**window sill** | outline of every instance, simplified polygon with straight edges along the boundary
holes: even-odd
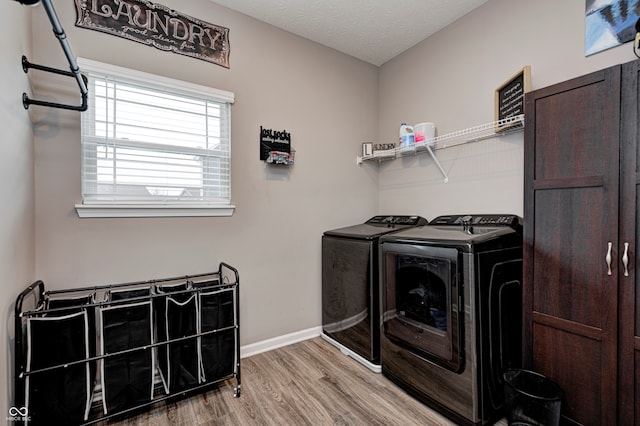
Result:
[[[161,205],[129,204],[94,203],[88,204],[76,204],[75,207],[79,218],[125,218],[148,217],[225,217],[232,216],[235,209],[234,205]]]

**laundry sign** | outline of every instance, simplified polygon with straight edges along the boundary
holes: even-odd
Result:
[[[291,134],[285,130],[274,130],[260,126],[260,160],[265,161],[268,156],[270,151],[277,151],[290,153],[291,149]]]
[[[77,17],[76,26],[99,31],[156,47],[158,49],[209,61],[229,69],[229,29],[208,23],[172,10],[165,6],[144,0],[75,0]]]

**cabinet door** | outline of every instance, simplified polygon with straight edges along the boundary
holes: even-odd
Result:
[[[616,417],[617,307],[618,206],[619,163],[620,70],[618,66],[529,93],[526,97],[525,164],[524,291],[524,366],[547,375],[564,389],[563,416],[582,424],[610,424]],[[610,268],[606,260],[609,249],[611,258]]]
[[[639,192],[640,188],[640,163],[638,145],[640,138],[640,109],[637,104],[640,99],[639,75],[640,71],[640,60],[623,65],[622,81],[621,152],[621,172],[620,189],[621,193],[620,214],[620,249],[623,256],[627,244],[627,268],[620,257],[619,282],[620,306],[619,327],[620,331],[619,398],[620,425],[629,425],[640,424],[640,288],[638,282],[640,275],[637,271],[640,236]]]

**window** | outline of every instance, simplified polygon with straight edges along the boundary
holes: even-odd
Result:
[[[79,59],[79,67],[88,78],[89,108],[82,115],[82,204],[75,206],[80,217],[149,216],[216,216],[232,214],[230,176],[230,121],[233,93],[218,90],[86,60]]]

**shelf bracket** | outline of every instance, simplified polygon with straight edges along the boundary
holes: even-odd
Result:
[[[439,169],[441,173],[444,177],[444,183],[448,183],[448,177],[447,175],[433,151],[429,145],[426,145],[426,148],[431,156],[433,160]]]
[[[58,39],[70,66],[70,71],[67,71],[31,63],[22,55],[22,68],[26,74],[30,68],[75,78],[80,90],[81,98],[81,104],[77,106],[32,99],[24,92],[22,96],[22,102],[25,109],[28,109],[30,105],[36,105],[57,108],[79,111],[86,111],[88,107],[88,95],[87,82],[85,77],[81,75],[79,67],[68,43],[66,35],[60,23],[56,13],[50,0],[41,0],[44,8],[52,25],[54,34]],[[36,4],[38,1],[26,1],[24,0],[20,3],[27,4]]]

